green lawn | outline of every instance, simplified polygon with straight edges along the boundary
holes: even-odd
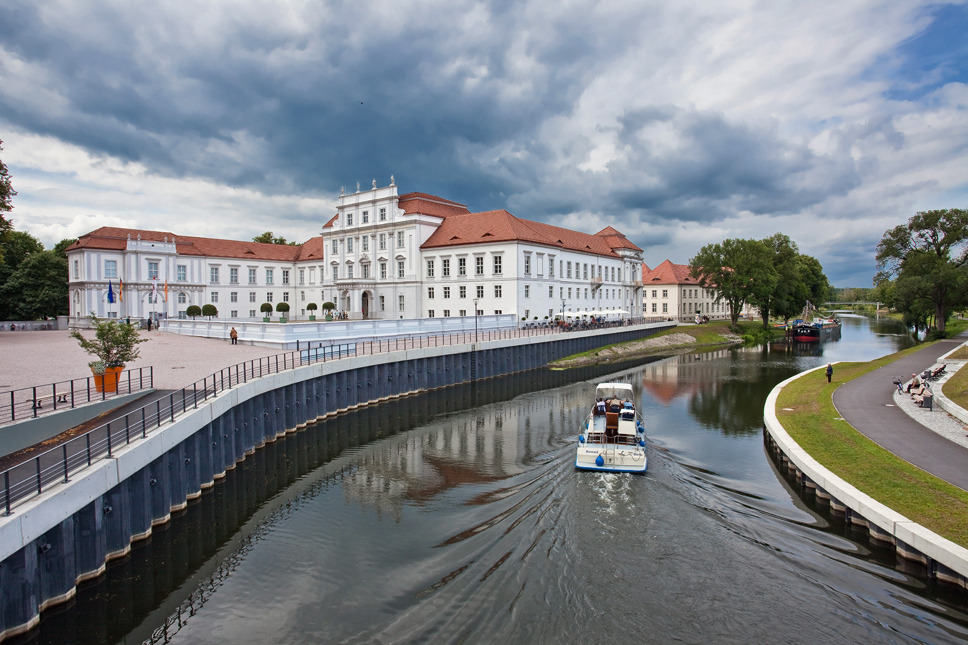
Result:
[[[645,340],[680,333],[692,336],[698,345],[711,345],[724,344],[728,341],[725,334],[731,334],[728,321],[718,321],[704,325],[677,326],[640,339],[599,347],[563,358],[556,362],[562,362],[581,357],[594,356],[610,348],[639,343]],[[663,347],[662,351],[667,351],[676,347]],[[745,324],[740,322],[741,326]],[[749,325],[754,323],[745,323]]]
[[[968,493],[915,467],[882,448],[840,419],[832,401],[832,394],[839,385],[869,372],[923,347],[923,345],[867,363],[846,363],[835,366],[835,382],[828,385],[821,369],[786,386],[778,397],[776,412],[781,423],[794,440],[824,466],[860,490],[910,519],[962,546],[968,547]]]

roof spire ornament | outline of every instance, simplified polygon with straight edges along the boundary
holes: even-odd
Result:
[[[139,241],[141,240],[141,236],[139,232],[137,235],[137,240]]]
[[[375,177],[372,181],[372,188],[375,189],[377,188]]]
[[[360,182],[357,182],[357,188],[356,192],[359,193],[360,191]]]
[[[340,196],[344,196],[345,194],[345,187],[343,186],[341,186],[340,192]]]
[[[395,186],[394,176],[391,173],[390,182],[390,186]]]

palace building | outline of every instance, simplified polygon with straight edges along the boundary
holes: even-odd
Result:
[[[392,178],[388,187],[340,194],[336,214],[322,226],[322,234],[301,245],[291,246],[184,236],[170,232],[103,227],[80,237],[67,251],[72,325],[94,312],[98,317],[186,317],[187,306],[213,304],[223,319],[261,319],[261,303],[288,302],[292,321],[308,319],[307,304],[332,302],[351,319],[378,319],[443,317],[510,313],[530,321],[602,312],[619,316],[638,315],[642,310],[642,250],[611,226],[593,235],[520,218],[504,210],[471,213],[464,204],[422,193],[399,194]]]

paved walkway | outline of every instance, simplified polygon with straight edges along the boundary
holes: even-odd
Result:
[[[940,341],[843,385],[834,392],[833,402],[844,419],[860,432],[894,454],[914,465],[963,489],[968,491],[968,448],[950,440],[940,433],[928,428],[895,404],[893,378],[899,377],[906,382],[914,372],[918,374],[936,363],[938,358],[964,342],[968,337],[967,331],[955,338]],[[947,415],[942,411],[937,409],[930,414]]]

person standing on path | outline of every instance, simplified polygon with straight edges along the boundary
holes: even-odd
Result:
[[[827,379],[827,382],[830,383],[831,381],[832,376],[833,372],[833,368],[831,363],[828,363],[825,371]]]
[[[230,333],[231,342],[233,345],[237,345],[238,335],[238,334],[237,330],[233,327],[232,326]]]

